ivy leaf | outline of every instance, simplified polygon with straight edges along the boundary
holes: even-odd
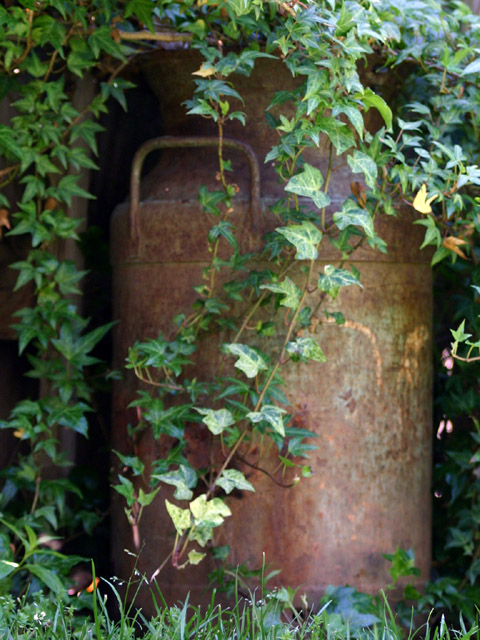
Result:
[[[364,104],[366,112],[371,106],[377,109],[385,122],[387,129],[391,132],[392,124],[392,112],[385,100],[376,94],[370,89],[367,88],[363,93],[358,93],[354,95],[354,98],[360,100]]]
[[[365,177],[365,181],[368,186],[373,189],[375,186],[378,169],[376,164],[372,158],[362,151],[355,150],[352,156],[348,156],[347,161],[353,173],[363,173]]]
[[[216,480],[216,484],[222,488],[228,494],[235,489],[250,491],[255,491],[254,486],[247,480],[242,472],[234,469],[225,469],[222,473]]]
[[[197,565],[205,558],[206,554],[206,553],[195,551],[197,550],[191,550],[188,554],[188,559],[189,563],[193,565]]]
[[[325,362],[326,358],[322,350],[313,337],[298,337],[295,341],[289,342],[286,346],[287,353],[289,353],[291,360],[295,362],[299,361],[306,362],[309,360],[313,360],[319,362]]]
[[[246,417],[250,419],[254,424],[264,420],[271,425],[275,432],[279,433],[283,437],[285,437],[285,430],[283,422],[283,416],[286,412],[285,410],[273,405],[263,405],[260,412],[249,412]]]
[[[249,378],[254,378],[261,371],[267,369],[267,364],[264,358],[256,351],[246,345],[233,343],[235,344],[226,344],[225,347],[226,352],[239,357],[239,359],[235,362],[234,366],[242,371]]]
[[[132,456],[122,454],[115,450],[112,451],[118,456],[123,466],[129,467],[132,471],[133,475],[137,476],[141,475],[144,471],[144,465],[140,458],[136,456],[132,455]]]
[[[315,260],[318,256],[317,246],[322,238],[322,232],[312,223],[308,221],[304,221],[299,225],[293,225],[286,227],[277,228],[276,231],[285,237],[287,241],[294,245],[297,251],[295,258],[298,260]]]
[[[173,496],[178,500],[190,500],[193,495],[191,489],[195,487],[197,483],[197,475],[195,471],[192,467],[185,465],[180,465],[177,470],[168,472],[164,474],[158,474],[150,476],[154,479],[176,487],[176,490]]]
[[[341,155],[343,153],[355,144],[355,140],[352,131],[342,122],[332,117],[319,118],[318,128],[326,134],[335,148],[337,155]]]
[[[114,40],[112,36],[110,25],[103,25],[96,28],[89,37],[88,42],[95,57],[97,59],[102,51],[114,57],[125,60],[120,47]]]
[[[302,196],[312,199],[318,208],[322,208],[326,206],[330,203],[330,199],[327,194],[321,191],[323,183],[323,176],[320,170],[306,163],[304,166],[304,171],[293,176],[285,187],[285,190],[296,194]]]
[[[461,324],[459,326],[457,330],[450,329],[452,335],[455,340],[455,345],[458,345],[459,342],[464,342],[469,338],[470,338],[472,334],[469,334],[464,332],[465,324],[465,320],[463,320]]]
[[[324,269],[325,274],[319,274],[318,287],[321,291],[327,292],[332,298],[336,298],[341,287],[353,285],[363,286],[355,275],[345,269],[337,268],[331,265],[326,265]]]
[[[200,525],[200,526],[215,527],[221,525],[226,517],[231,516],[231,510],[221,498],[214,498],[208,501],[206,495],[203,494],[190,503],[190,509],[195,521],[195,526]]]
[[[298,287],[290,278],[286,277],[284,281],[280,283],[274,283],[267,285],[261,285],[259,289],[266,289],[276,293],[282,294],[285,296],[280,300],[280,305],[297,310],[301,296],[301,292]]]
[[[16,157],[21,159],[22,155],[22,148],[16,143],[14,131],[9,127],[0,124],[0,149],[7,151]]]
[[[202,421],[214,435],[218,435],[230,426],[236,423],[230,411],[226,409],[215,410],[203,408],[196,408],[196,411],[205,416]]]
[[[126,6],[124,12],[124,17],[127,18],[134,14],[152,33],[154,32],[153,13],[156,5],[150,0],[130,0]]]
[[[332,111],[332,116],[335,116],[341,113],[343,113],[347,116],[357,132],[360,138],[363,139],[364,127],[364,122],[363,117],[359,109],[353,106],[347,105],[336,105]]]
[[[176,530],[179,535],[182,535],[186,530],[190,528],[191,524],[191,512],[187,509],[182,509],[171,503],[167,500],[165,500],[165,504],[169,515],[172,520]]]
[[[151,504],[160,489],[160,487],[158,487],[158,488],[148,493],[144,493],[146,492],[141,488],[139,489],[138,500],[138,504],[141,506],[147,506]]]
[[[135,502],[135,489],[132,482],[128,479],[121,475],[116,476],[121,483],[113,486],[113,487],[117,492],[125,497],[128,506],[131,507]]]
[[[375,234],[374,229],[373,220],[370,213],[365,209],[358,207],[351,199],[347,199],[342,206],[341,211],[337,212],[333,215],[333,221],[341,231],[349,226],[359,226],[363,228],[368,237],[373,238]]]

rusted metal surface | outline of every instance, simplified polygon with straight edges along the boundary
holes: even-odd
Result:
[[[138,224],[140,197],[140,181],[143,164],[147,155],[153,151],[160,149],[185,148],[198,149],[202,147],[211,147],[218,148],[219,144],[218,137],[206,137],[196,136],[192,137],[178,136],[165,136],[148,141],[139,148],[135,155],[132,165],[130,189],[130,222],[129,236],[132,242],[138,246],[139,237]],[[234,149],[241,152],[246,157],[249,169],[250,191],[250,225],[253,232],[254,222],[258,217],[260,212],[260,173],[257,158],[250,146],[245,143],[226,138],[222,142],[222,147],[226,149]]]
[[[230,562],[261,566],[263,551],[269,564],[283,570],[276,582],[300,587],[316,601],[328,584],[350,584],[372,592],[389,583],[388,564],[381,555],[398,547],[413,548],[424,578],[429,575],[430,553],[431,395],[432,388],[431,345],[432,283],[428,255],[419,251],[422,230],[412,225],[413,215],[407,210],[397,218],[380,218],[376,229],[390,249],[386,255],[362,247],[354,256],[364,288],[348,287],[326,308],[330,311],[342,310],[347,322],[342,326],[324,323],[317,333],[328,362],[290,365],[281,370],[295,423],[318,434],[310,461],[315,474],[288,491],[275,486],[266,475],[247,467],[243,470],[258,491],[229,501],[234,515],[217,534],[216,544],[229,544],[232,550]],[[115,330],[115,366],[121,366],[129,345],[138,339],[172,334],[171,319],[197,298],[192,287],[201,282],[201,272],[210,262],[206,237],[213,221],[203,213],[197,201],[198,177],[214,187],[211,171],[215,160],[214,149],[201,152],[170,151],[146,180],[138,217],[138,246],[130,236],[128,204],[117,207],[112,220],[112,260],[114,268],[114,318],[120,320]],[[262,206],[256,221],[257,233],[250,232],[245,162],[238,154],[240,196],[231,219],[237,230],[241,252],[258,250],[262,236],[278,224],[268,209],[279,189],[262,167]],[[144,512],[139,531],[145,546],[140,556],[139,569],[150,576],[170,550],[173,540],[163,501],[173,495],[167,487]],[[189,590],[193,601],[201,601],[212,565],[208,560],[198,566],[180,571],[167,567],[157,580],[168,602],[184,599]],[[133,410],[126,409],[140,385],[128,374],[114,392],[114,448],[126,452],[127,424],[136,422]],[[132,564],[122,549],[133,547],[120,496],[113,496],[113,550],[117,576],[128,577]],[[217,344],[230,338],[226,332],[199,349],[198,378],[210,377],[218,360]],[[166,445],[146,434],[137,445],[147,470]],[[348,194],[352,178],[345,169],[335,173],[332,195],[333,206]],[[202,460],[206,434],[195,426],[189,433],[187,455]],[[254,111],[252,128],[249,112],[244,136],[261,160],[267,150],[258,148],[259,115]],[[328,244],[319,257],[316,271],[320,272],[326,264],[338,264],[339,254]],[[310,160],[320,167],[325,165],[326,146]],[[275,135],[271,131],[261,139],[271,145]],[[285,89],[282,78],[276,73],[276,81]],[[142,603],[149,611],[148,593]],[[178,133],[178,123],[168,133]]]

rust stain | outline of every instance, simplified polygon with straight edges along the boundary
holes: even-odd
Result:
[[[343,325],[336,325],[336,322],[334,318],[330,318],[321,321],[324,323],[337,326],[341,328],[348,328],[362,333],[370,341],[372,352],[372,358],[375,368],[377,386],[381,389],[383,387],[382,372],[382,357],[378,346],[377,339],[373,331],[368,327],[356,321],[346,320]]]
[[[429,332],[426,326],[422,325],[416,327],[413,331],[408,334],[405,343],[403,358],[401,364],[400,370],[397,377],[397,384],[400,385],[406,383],[408,387],[412,387],[417,384],[419,378],[421,365],[419,356],[421,352],[425,347],[429,339]]]

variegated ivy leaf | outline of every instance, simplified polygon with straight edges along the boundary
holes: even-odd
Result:
[[[165,504],[168,512],[172,520],[176,530],[179,535],[182,535],[186,530],[190,528],[191,524],[191,512],[187,509],[182,509],[171,503],[167,500],[165,500]]]
[[[176,487],[174,497],[178,500],[190,500],[193,495],[191,489],[195,487],[197,483],[197,474],[193,468],[185,465],[180,465],[177,470],[168,472],[163,474],[152,474],[152,478]]]
[[[327,292],[332,298],[336,298],[341,287],[353,285],[363,286],[355,275],[344,269],[336,268],[331,265],[326,265],[324,269],[325,274],[319,274],[318,287],[321,291]]]
[[[231,511],[227,505],[219,498],[214,498],[208,501],[206,495],[204,493],[190,503],[190,509],[193,515],[195,526],[206,527],[215,527],[221,525],[226,517],[231,516]]]
[[[197,550],[191,550],[188,554],[188,559],[189,563],[193,565],[197,565],[203,560],[206,555],[206,553],[195,551]]]
[[[247,346],[242,344],[232,343],[234,344],[226,344],[225,347],[226,352],[239,357],[234,366],[242,371],[249,378],[253,378],[261,371],[267,369],[267,364],[265,360],[258,352]]]
[[[355,144],[354,136],[351,130],[342,122],[331,117],[321,117],[318,124],[320,130],[326,134],[335,148],[337,155],[341,155],[343,153]]]
[[[375,186],[378,170],[377,166],[373,159],[365,153],[356,149],[353,154],[347,157],[347,161],[353,173],[363,173],[364,175],[367,186],[373,189]]]
[[[285,432],[283,420],[283,416],[286,412],[285,410],[273,405],[262,405],[260,412],[249,412],[246,417],[250,419],[251,422],[256,423],[264,420],[270,424],[273,429],[283,437],[285,437]]]
[[[203,547],[212,540],[213,536],[213,527],[209,526],[195,526],[189,534],[191,542],[197,542]]]
[[[216,479],[216,484],[222,488],[228,494],[235,489],[251,491],[255,491],[254,486],[247,480],[242,472],[234,469],[227,469],[222,472],[220,477]]]
[[[202,421],[214,435],[218,435],[235,423],[235,421],[230,411],[226,409],[215,410],[203,408],[196,408],[196,411],[205,416]]]
[[[371,214],[365,209],[358,207],[354,201],[348,198],[343,204],[341,210],[333,214],[333,221],[341,231],[349,226],[358,226],[362,227],[368,237],[373,238],[374,236],[374,226]]]
[[[312,199],[318,208],[322,208],[326,206],[330,203],[330,199],[327,194],[321,191],[323,183],[323,176],[320,170],[306,163],[305,163],[303,172],[296,174],[291,178],[285,188],[285,190],[296,194],[302,196]]]
[[[279,293],[284,295],[280,302],[280,305],[296,310],[299,304],[301,295],[301,291],[290,278],[286,277],[284,281],[280,283],[274,283],[267,285],[261,285],[260,288],[269,290],[275,293]]]
[[[332,111],[332,116],[335,116],[341,113],[343,113],[347,116],[357,132],[360,138],[363,139],[364,127],[364,122],[362,114],[359,109],[353,106],[347,105],[336,105]]]
[[[298,337],[295,341],[289,342],[286,346],[286,350],[292,360],[296,362],[299,361],[306,362],[309,360],[313,360],[319,362],[325,362],[326,358],[322,350],[313,337]]]
[[[295,258],[298,260],[315,260],[318,256],[317,246],[322,237],[322,233],[315,225],[308,221],[304,221],[299,225],[293,225],[286,227],[277,228],[276,231],[285,237],[296,248],[297,252]]]

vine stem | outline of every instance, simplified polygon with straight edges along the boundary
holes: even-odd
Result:
[[[327,194],[329,186],[332,173],[333,155],[333,145],[330,141],[329,152],[329,156],[327,173],[325,183],[324,193]],[[326,207],[323,207],[321,213],[321,228],[322,232],[325,232],[326,220]]]

